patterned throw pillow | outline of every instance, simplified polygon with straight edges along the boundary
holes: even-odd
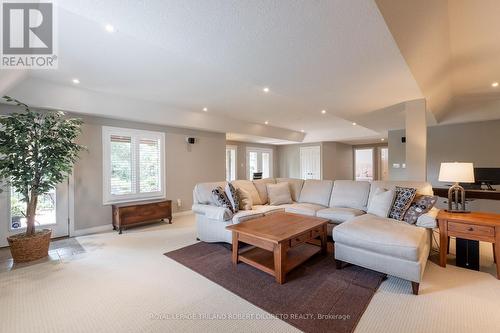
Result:
[[[410,206],[416,194],[416,188],[410,188],[396,187],[396,192],[394,201],[389,214],[389,218],[392,218],[398,220],[403,220],[404,216],[406,212]]]
[[[216,202],[219,207],[223,207],[228,209],[232,211],[233,213],[233,209],[231,203],[224,190],[221,186],[218,186],[212,190],[213,201]]]
[[[420,216],[426,213],[434,206],[437,201],[437,196],[417,195],[413,201],[404,216],[404,221],[410,224],[415,224]]]
[[[237,191],[234,186],[230,183],[229,182],[226,186],[225,191],[226,194],[231,203],[233,213],[237,213],[239,211],[239,207],[240,203],[239,195]]]

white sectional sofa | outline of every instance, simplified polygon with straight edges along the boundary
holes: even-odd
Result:
[[[417,188],[417,194],[432,195],[432,186],[425,182],[397,181],[381,182],[383,181],[366,182],[346,180],[307,180],[279,178],[254,181],[238,180],[232,183],[237,188],[243,188],[252,195],[253,205],[252,210],[241,210],[234,214],[228,209],[217,206],[210,192],[217,186],[225,187],[226,182],[203,183],[194,186],[192,211],[196,214],[197,236],[203,242],[224,242],[231,243],[231,233],[225,229],[226,226],[281,211],[311,216],[323,217],[329,220],[328,234],[332,236],[335,243],[335,258],[339,268],[343,261],[412,281],[414,294],[418,294],[418,283],[421,281],[431,246],[431,230],[436,227],[436,218],[438,210],[434,209],[418,218],[416,225],[410,225],[404,222],[365,213],[370,199],[377,188],[392,189],[398,186]],[[293,203],[276,206],[269,205],[266,188],[266,183],[288,182]]]

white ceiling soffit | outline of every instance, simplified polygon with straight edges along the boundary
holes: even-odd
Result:
[[[272,138],[256,136],[236,133],[226,133],[226,140],[231,141],[248,142],[264,144],[279,145],[292,144],[296,144],[297,142],[286,140],[272,139]]]
[[[28,78],[9,91],[9,95],[14,96],[29,105],[47,109],[64,110],[89,115],[110,117],[112,118],[161,125],[172,125],[184,128],[197,129],[208,129],[215,132],[225,133],[231,130],[236,130],[245,133],[271,138],[276,138],[299,142],[303,140],[305,134],[262,124],[254,124],[239,120],[208,114],[204,112],[188,112],[166,107],[160,103],[145,101],[129,97],[100,93],[85,89],[59,85],[54,83],[42,82],[34,78]]]
[[[341,0],[319,1],[269,1],[265,0],[243,1],[214,0],[210,1],[171,0],[167,1],[97,0],[59,0],[59,70],[32,71],[30,79],[11,90],[13,96],[43,107],[53,106],[73,111],[132,120],[149,121],[168,125],[244,134],[288,141],[302,141],[304,129],[306,142],[359,139],[377,137],[381,133],[373,130],[371,122],[358,126],[352,126],[352,119],[403,101],[418,99],[423,96],[374,1],[349,1]],[[112,23],[117,31],[111,34],[103,30],[106,23]],[[76,77],[82,82],[76,87],[72,85],[71,80]],[[261,90],[269,86],[268,94]],[[207,113],[200,111],[205,107],[209,108]]]
[[[473,1],[469,0],[411,0],[407,1],[375,0],[415,77],[428,103],[438,122],[442,124],[449,123],[477,121],[500,118],[500,112],[492,106],[500,104],[500,87],[495,89],[490,83],[500,82],[500,47],[499,39],[500,23],[499,17],[500,9],[500,1],[496,0]]]

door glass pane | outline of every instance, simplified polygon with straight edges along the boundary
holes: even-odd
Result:
[[[253,174],[254,172],[258,172],[258,153],[256,152],[249,152],[249,158],[248,156],[249,164],[249,178],[247,179],[253,179]]]
[[[160,192],[160,143],[158,139],[141,139],[139,143],[139,165],[140,193]]]
[[[381,148],[380,151],[380,180],[384,180],[385,181],[389,179],[388,174],[388,148]]]
[[[56,190],[52,189],[49,193],[45,194],[39,196],[35,220],[35,225],[38,226],[56,224]],[[26,220],[25,216],[26,212],[26,203],[22,201],[22,196],[12,186],[10,193],[10,214],[11,218],[10,229],[13,230],[24,228],[26,228]]]
[[[236,149],[232,148],[226,148],[226,180],[228,181],[232,181],[236,179]]]
[[[111,138],[111,143],[110,147],[111,153],[111,195],[120,195],[132,193],[132,182],[133,178],[132,171],[132,153],[131,149],[132,145],[130,137],[112,135]]]
[[[270,154],[268,153],[263,152],[262,155],[262,174],[263,172],[262,178],[269,178],[270,176]]]
[[[355,149],[355,179],[358,180],[370,181],[373,180],[373,148],[367,149]]]

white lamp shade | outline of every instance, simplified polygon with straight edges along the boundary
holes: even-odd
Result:
[[[444,182],[475,183],[473,163],[465,163],[453,162],[451,163],[441,163],[439,177],[439,181]]]

